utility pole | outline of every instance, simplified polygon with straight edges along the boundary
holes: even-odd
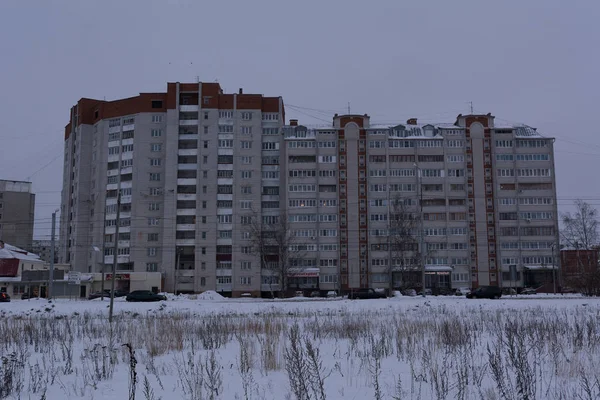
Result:
[[[116,273],[118,262],[118,241],[120,218],[120,214],[121,196],[120,189],[118,189],[117,196],[116,224],[115,229],[113,257],[113,261],[111,281],[110,306],[109,304],[109,323],[112,323],[113,313]]]
[[[422,270],[422,279],[423,297],[426,298],[426,277],[425,270],[426,272],[425,263],[424,234],[423,209],[423,195],[422,182],[421,171],[418,167],[417,171],[419,175],[418,177],[419,195],[419,202],[420,218],[419,216],[420,224],[420,249],[421,253],[420,255]]]
[[[52,213],[51,241],[51,248],[49,278],[49,284],[47,298],[51,300],[53,293],[54,268],[55,246],[55,238],[56,220],[56,216],[58,209]]]
[[[174,295],[177,295],[177,271],[179,267],[180,263],[180,255],[182,251],[182,248],[178,247],[176,247],[176,264],[174,270],[174,281],[173,285],[174,291]]]
[[[558,259],[557,254],[561,254],[559,252],[555,252],[556,243],[551,246],[552,250],[552,254],[554,262],[552,264],[553,285],[553,294],[556,294],[556,270],[558,267]]]
[[[426,291],[425,261],[424,238],[423,210],[423,196],[421,170],[416,162],[414,164],[417,181],[418,196],[419,206],[419,246],[421,267],[422,279],[422,296],[426,297],[425,289]]]

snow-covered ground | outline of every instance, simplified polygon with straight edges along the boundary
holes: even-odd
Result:
[[[0,370],[0,397],[45,399],[108,399],[127,398],[130,389],[131,371],[136,370],[136,399],[394,399],[485,399],[518,398],[541,399],[600,398],[600,299],[546,295],[504,297],[500,300],[469,300],[462,297],[403,297],[373,300],[317,299],[300,298],[285,300],[224,299],[212,291],[196,296],[169,296],[169,301],[156,303],[129,303],[116,298],[113,328],[107,323],[108,300],[14,300],[10,303],[0,303],[0,355],[4,358]],[[125,343],[133,349],[136,362],[133,370],[129,350]]]

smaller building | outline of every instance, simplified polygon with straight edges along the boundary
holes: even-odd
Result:
[[[23,294],[27,294],[31,297],[47,298],[50,279],[50,264],[44,261],[37,255],[0,241],[0,292],[5,292],[14,298],[19,299]],[[113,277],[112,273],[86,273],[72,272],[70,264],[61,264],[55,263],[54,268],[53,290],[52,297],[69,298],[86,298],[92,293],[110,289]],[[151,290],[157,292],[162,291],[162,275],[158,272],[142,272],[118,271],[115,275],[115,289],[128,292],[136,290]]]

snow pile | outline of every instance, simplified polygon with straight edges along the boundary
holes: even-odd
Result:
[[[209,290],[202,293],[197,296],[198,301],[199,300],[208,300],[213,301],[224,300],[225,298],[216,292],[214,291]]]

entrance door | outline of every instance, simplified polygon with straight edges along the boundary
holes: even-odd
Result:
[[[80,297],[82,298],[86,298],[87,296],[86,297],[87,287],[85,285],[81,285],[80,288]]]

